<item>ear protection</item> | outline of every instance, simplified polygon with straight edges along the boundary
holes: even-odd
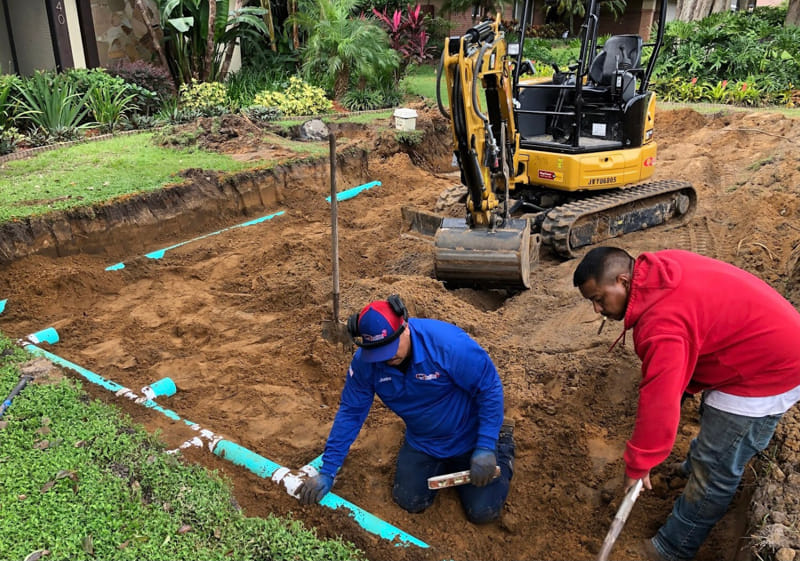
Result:
[[[408,310],[399,295],[393,294],[388,297],[387,301],[394,314],[403,318],[403,322],[399,328],[387,337],[379,341],[375,342],[364,341],[359,331],[358,322],[360,313],[355,313],[349,316],[347,323],[347,330],[352,340],[357,346],[365,348],[373,348],[385,345],[393,341],[399,337],[405,329],[408,319]]]

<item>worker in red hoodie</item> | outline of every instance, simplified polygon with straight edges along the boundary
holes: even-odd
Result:
[[[675,441],[683,395],[703,392],[699,435],[693,440],[682,468],[688,476],[686,487],[675,503],[671,514],[654,537],[641,545],[648,559],[678,560],[692,559],[716,522],[723,516],[738,486],[746,464],[756,454],[766,448],[782,415],[800,399],[800,313],[762,279],[726,263],[681,250],[668,250],[632,257],[620,248],[598,247],[589,251],[574,271],[573,284],[604,318],[624,322],[623,343],[626,331],[633,328],[635,351],[643,362],[635,427],[624,453],[626,491],[641,478],[646,489],[651,489],[649,471],[668,457]]]

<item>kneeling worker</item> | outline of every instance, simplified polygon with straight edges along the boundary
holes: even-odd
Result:
[[[438,320],[410,318],[400,296],[394,295],[385,300],[371,302],[348,320],[348,330],[357,346],[347,374],[338,410],[325,447],[320,473],[306,481],[299,490],[302,504],[318,503],[331,489],[336,475],[367,416],[375,394],[406,423],[405,439],[399,452],[392,498],[404,509],[413,513],[421,512],[432,504],[437,491],[428,489],[428,477],[466,470],[470,471],[471,483],[456,487],[468,519],[474,523],[485,523],[498,519],[509,490],[514,452],[511,427],[503,424],[503,388],[495,366],[486,352],[460,328]],[[500,467],[501,475],[495,479],[496,466]]]

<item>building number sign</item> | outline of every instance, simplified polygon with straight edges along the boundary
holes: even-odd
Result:
[[[64,7],[63,2],[64,1],[60,0],[55,3],[56,15],[56,19],[59,25],[66,25],[66,20],[64,12]]]

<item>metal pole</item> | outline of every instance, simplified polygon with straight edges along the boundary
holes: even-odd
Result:
[[[339,317],[339,297],[340,293],[339,280],[338,232],[338,207],[336,181],[336,143],[335,134],[329,134],[330,156],[330,178],[331,200],[331,220],[332,242],[333,299],[333,321],[338,323]]]

